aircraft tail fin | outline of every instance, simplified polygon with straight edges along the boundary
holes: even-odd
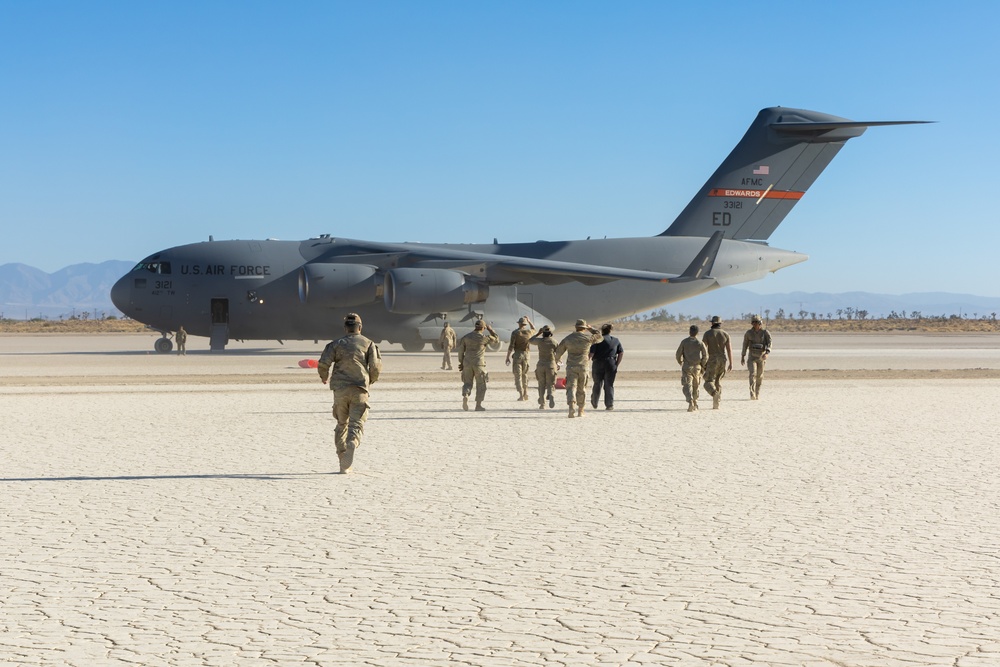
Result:
[[[928,121],[887,121],[857,122],[813,111],[778,107],[762,109],[742,139],[694,198],[661,236],[709,236],[721,230],[726,238],[745,240],[766,240],[848,140],[861,135],[868,127],[920,123]]]

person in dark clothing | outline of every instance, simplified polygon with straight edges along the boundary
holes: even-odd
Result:
[[[591,346],[589,356],[592,361],[593,388],[591,399],[592,405],[596,410],[603,387],[605,410],[614,410],[614,383],[618,368],[624,355],[623,348],[619,340],[611,335],[613,324],[607,323],[600,328],[604,340]]]

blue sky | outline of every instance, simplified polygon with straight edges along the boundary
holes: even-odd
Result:
[[[476,242],[654,235],[666,228],[740,138],[760,108],[777,105],[812,109],[857,120],[935,119],[935,125],[874,128],[848,144],[770,239],[771,245],[807,253],[811,260],[746,287],[761,293],[791,291],[962,292],[999,297],[997,185],[993,158],[1000,146],[998,67],[1000,63],[1000,3],[860,2],[819,3],[521,2],[0,2],[0,263],[21,262],[51,272],[73,263],[139,259],[161,248],[213,238],[306,238],[320,234],[391,241]]]

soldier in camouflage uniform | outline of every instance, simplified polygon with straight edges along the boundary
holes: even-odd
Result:
[[[553,392],[558,365],[554,356],[558,345],[553,339],[553,333],[549,325],[544,325],[535,336],[529,339],[530,344],[537,346],[538,350],[538,359],[535,371],[535,376],[538,383],[538,399],[539,409],[544,409],[546,397],[550,408],[554,408],[554,401]]]
[[[175,335],[175,339],[178,347],[177,354],[186,356],[186,344],[187,334],[183,326],[180,326],[178,330]]]
[[[602,341],[602,336],[598,330],[589,326],[585,320],[579,318],[575,325],[575,332],[568,335],[561,341],[556,350],[555,357],[557,364],[564,353],[567,353],[566,372],[566,388],[569,410],[568,417],[584,417],[584,409],[587,396],[587,387],[589,378],[588,355],[591,345]]]
[[[505,364],[510,366],[513,358],[513,371],[516,389],[519,396],[518,401],[528,401],[528,375],[530,356],[529,340],[535,332],[533,325],[527,316],[523,316],[516,322],[520,327],[511,333]]]
[[[751,329],[747,330],[744,336],[741,357],[741,365],[747,365],[749,373],[750,396],[752,400],[758,400],[766,360],[771,348],[771,337],[769,333],[762,325],[762,321],[758,315],[754,315],[751,320]],[[747,361],[749,352],[749,363]]]
[[[488,377],[485,358],[486,349],[488,345],[500,345],[500,340],[493,328],[480,319],[475,321],[474,330],[461,338],[458,347],[458,354],[459,368],[463,383],[462,393],[464,410],[469,410],[468,399],[471,393],[474,379],[476,388],[475,411],[486,411],[482,405],[487,389]]]
[[[335,442],[342,475],[351,471],[355,449],[359,447],[369,409],[369,386],[379,378],[381,370],[380,351],[375,343],[361,334],[362,323],[360,316],[350,312],[344,319],[345,336],[326,345],[318,363],[318,372],[321,380],[325,385],[329,379],[329,385],[334,394],[333,415],[336,419]]]
[[[705,345],[697,337],[699,329],[696,325],[692,325],[689,330],[690,335],[681,342],[675,355],[677,361],[682,367],[682,386],[684,395],[688,403],[688,412],[698,411],[698,403],[700,378],[708,359],[708,351]]]
[[[443,352],[443,356],[441,370],[452,370],[451,351],[456,345],[456,335],[454,329],[451,328],[449,323],[445,322],[441,333],[439,337],[439,345]]]
[[[713,316],[711,320],[711,328],[703,336],[702,340],[708,351],[708,360],[705,371],[704,382],[704,388],[713,399],[713,409],[719,409],[722,396],[722,388],[721,381],[728,370],[732,370],[733,356],[730,335],[721,328],[722,322],[720,316]]]

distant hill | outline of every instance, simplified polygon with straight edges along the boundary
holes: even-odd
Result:
[[[730,320],[755,312],[776,319],[780,310],[788,317],[811,319],[813,312],[819,319],[847,317],[848,312],[866,311],[868,318],[888,317],[894,313],[902,317],[914,317],[914,311],[925,317],[953,316],[987,318],[993,313],[1000,313],[1000,298],[948,293],[914,293],[899,295],[852,292],[835,294],[796,292],[777,294],[761,294],[738,288],[726,288],[666,306],[663,310],[676,315],[696,316],[703,319],[716,314]],[[122,316],[110,301],[110,290],[114,283],[134,266],[136,262],[111,260],[98,264],[89,263],[75,264],[50,274],[24,264],[15,263],[0,265],[0,314],[7,319],[67,318],[87,312],[89,317]]]
[[[114,283],[134,266],[135,262],[111,260],[99,264],[87,263],[72,265],[50,274],[30,266],[17,263],[0,265],[0,313],[7,319],[30,319],[38,317],[49,319],[66,318],[86,312],[91,317],[102,318],[109,315],[122,316],[110,300],[110,290]]]

